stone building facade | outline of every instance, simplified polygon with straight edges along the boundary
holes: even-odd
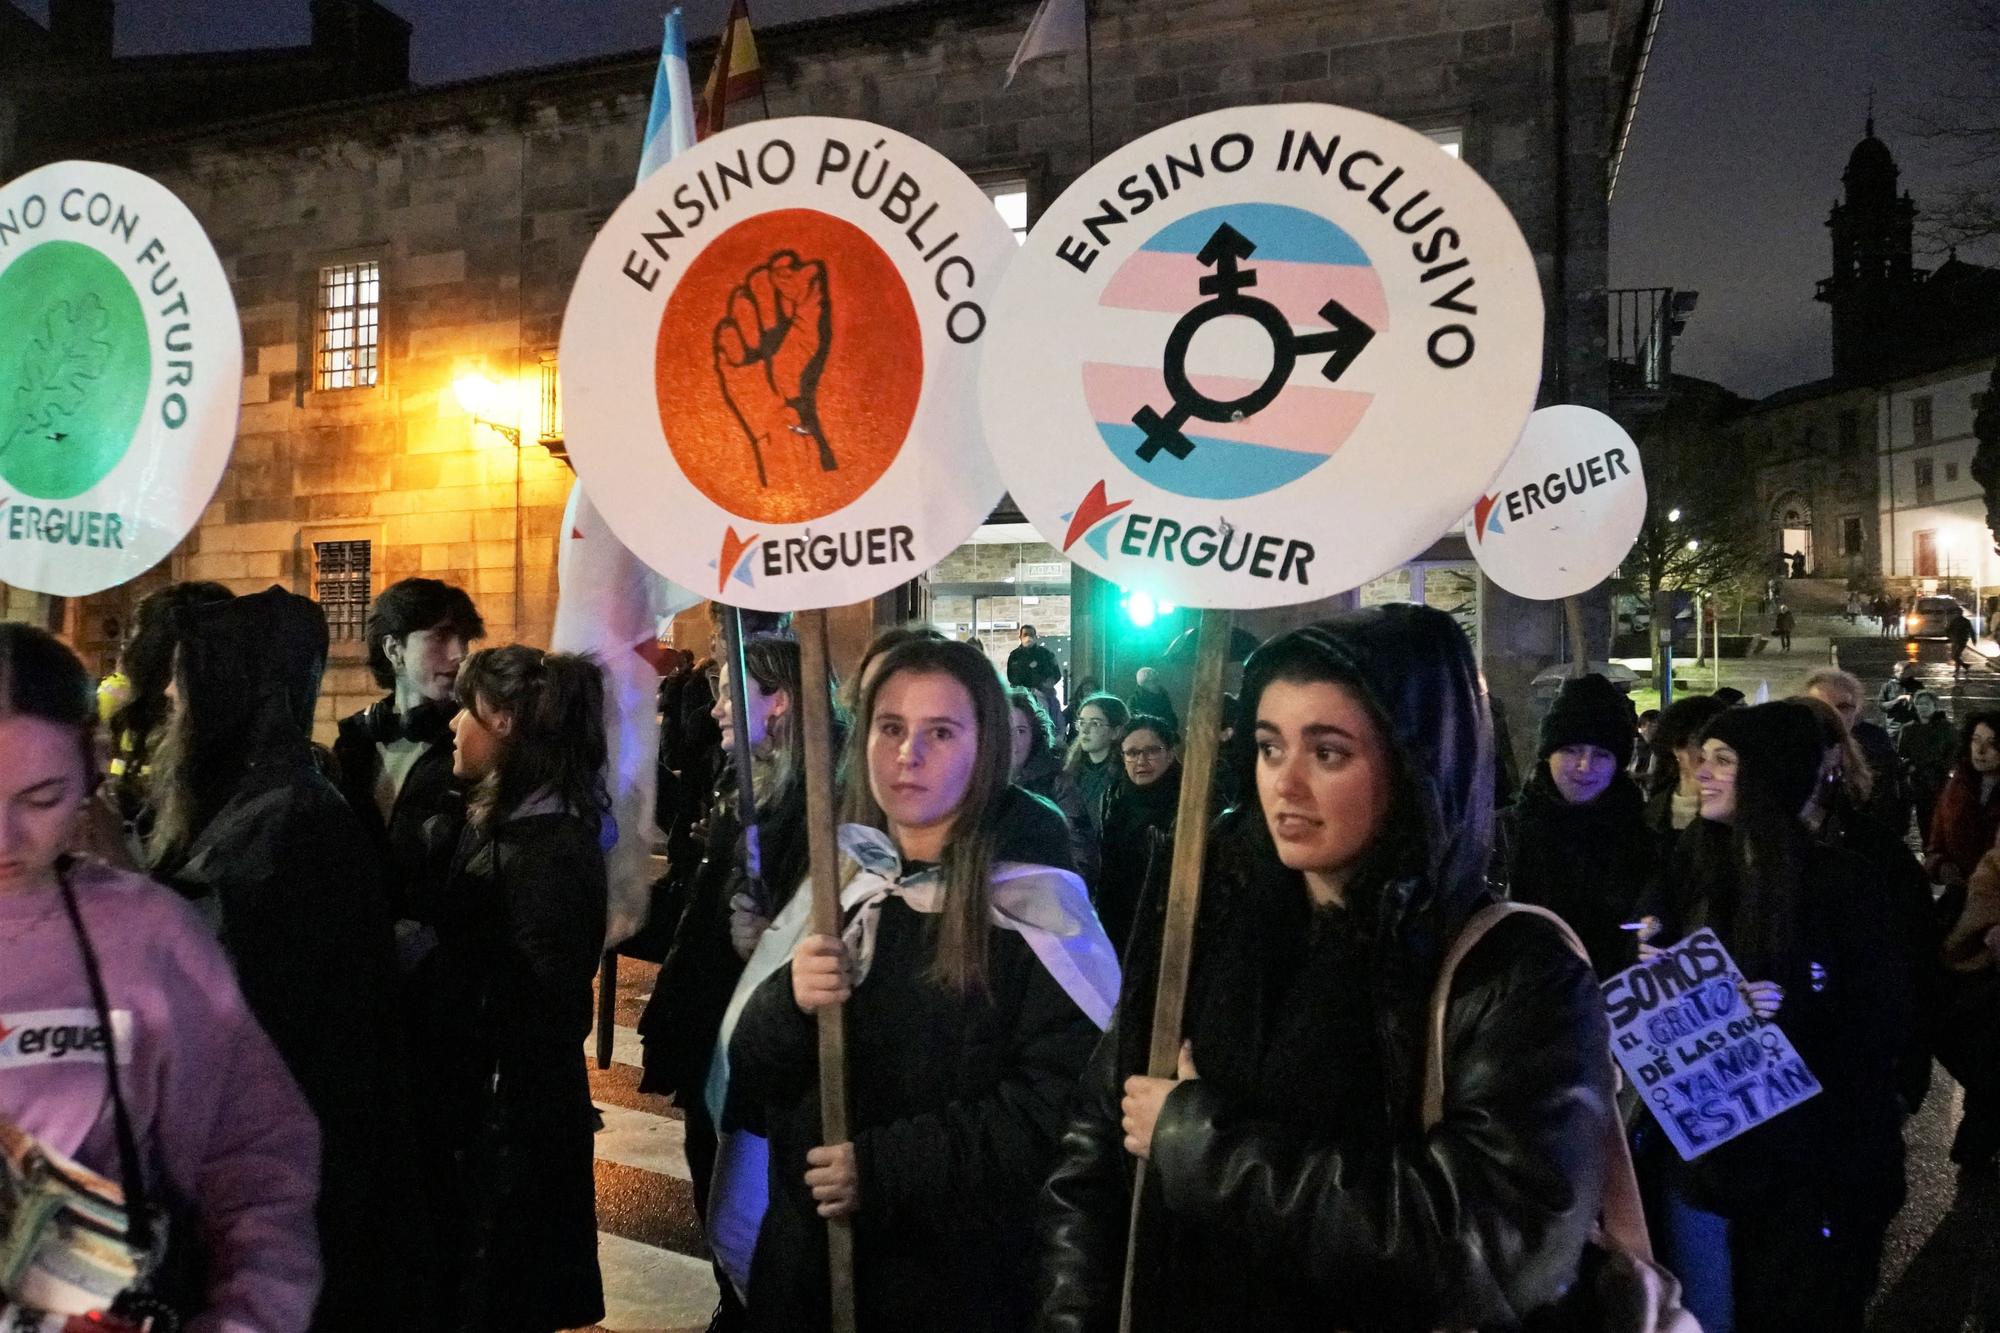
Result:
[[[647,52],[430,88],[380,91],[112,141],[88,133],[32,138],[14,168],[61,155],[91,155],[145,171],[178,192],[208,229],[234,283],[246,351],[239,441],[215,501],[178,553],[146,579],[68,610],[65,623],[81,646],[105,655],[135,596],[171,578],[214,577],[245,591],[274,582],[336,599],[329,616],[347,633],[368,592],[417,571],[465,583],[479,600],[494,639],[545,640],[553,617],[557,527],[570,473],[541,437],[560,437],[556,404],[544,402],[569,287],[595,231],[631,187],[657,57]],[[1543,401],[1604,405],[1608,180],[1631,113],[1656,0],[1097,0],[1088,92],[1080,55],[1035,63],[1001,86],[1034,0],[915,0],[866,14],[759,31],[770,112],[872,119],[923,139],[995,189],[1024,190],[1031,216],[1103,150],[1188,115],[1244,103],[1321,100],[1359,107],[1426,131],[1450,133],[1515,213],[1537,257],[1549,315]],[[1559,652],[1561,615],[1489,591],[1483,649],[1497,689],[1518,690]],[[1073,625],[1080,670],[1113,656],[1114,591],[1076,571]],[[327,337],[330,321],[352,331],[360,295],[376,296],[373,382]],[[343,641],[322,712],[327,719],[369,694],[353,639]],[[500,389],[481,412],[519,431],[519,444],[473,418],[453,386],[475,376]],[[857,607],[838,621],[837,656],[897,609]],[[1258,632],[1323,612],[1323,606],[1259,618]]]
[[[1875,518],[1878,506],[1876,478],[1877,396],[1866,384],[1819,381],[1773,395],[1755,404],[1730,426],[1744,457],[1756,460],[1753,514],[1769,554],[1803,552],[1811,575],[1870,586],[1883,569]]]

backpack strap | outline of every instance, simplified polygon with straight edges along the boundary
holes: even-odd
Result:
[[[1431,998],[1422,1115],[1426,1132],[1443,1120],[1445,1040],[1444,1031],[1452,984],[1459,964],[1486,935],[1509,916],[1526,913],[1549,921],[1572,951],[1589,966],[1588,953],[1570,926],[1552,911],[1528,904],[1498,901],[1479,910],[1466,921],[1443,959]],[[1601,1231],[1607,1243],[1650,1264],[1653,1252],[1629,1145],[1614,1106],[1605,1123],[1607,1173],[1601,1211]],[[1622,1074],[1613,1061],[1614,1087],[1622,1080]]]

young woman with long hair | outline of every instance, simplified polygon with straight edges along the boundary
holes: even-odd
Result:
[[[1156,865],[1164,865],[1179,811],[1182,770],[1179,756],[1181,736],[1174,722],[1158,715],[1137,714],[1130,719],[1118,748],[1124,772],[1105,794],[1099,820],[1102,865],[1094,899],[1097,912],[1122,958],[1130,946],[1130,936],[1140,899]]]
[[[316,602],[274,586],[258,593],[178,610],[176,704],[156,759],[152,786],[158,814],[151,831],[152,869],[214,922],[252,1011],[270,1034],[319,1119],[324,1145],[319,1220],[326,1278],[315,1325],[328,1331],[361,1325],[388,1312],[415,1322],[431,1317],[436,1275],[417,1184],[426,1177],[407,1127],[405,1067],[396,1011],[392,916],[378,853],[358,818],[315,762],[311,734],[328,648],[327,622]]]
[[[453,771],[471,790],[441,893],[439,962],[443,1003],[462,1034],[449,1067],[452,1130],[461,1146],[462,1235],[454,1239],[455,1328],[536,1333],[591,1325],[604,1314],[597,1250],[592,1136],[596,1128],[580,1049],[592,1026],[592,990],[606,931],[607,887],[601,836],[609,802],[604,786],[603,675],[593,658],[514,645],[475,652],[459,667]]]
[[[1721,713],[1706,728],[1700,769],[1701,820],[1682,842],[1654,948],[1706,926],[1714,930],[1739,966],[1752,1011],[1784,1031],[1824,1090],[1688,1164],[1669,1150],[1661,1151],[1662,1262],[1684,1278],[1689,1307],[1707,1330],[1859,1330],[1874,1287],[1886,1228],[1905,1194],[1899,1076],[1916,1002],[1902,949],[1884,946],[1899,936],[1894,911],[1866,860],[1813,838],[1808,823],[1829,759],[1819,719],[1805,704],[1785,701]]]
[[[1062,814],[1069,828],[1072,855],[1087,886],[1095,884],[1099,871],[1099,841],[1081,789],[1065,769],[1055,728],[1039,693],[1026,687],[1012,686],[1007,692],[1011,713],[1011,773],[1015,784],[1055,806]]]
[[[314,1222],[320,1138],[313,1114],[272,1042],[255,1019],[213,934],[181,898],[138,875],[69,855],[97,781],[90,683],[80,661],[52,636],[24,624],[0,622],[0,1062],[0,1136],[16,1151],[23,1137],[119,1186],[138,1178],[176,1247],[198,1260],[199,1285],[176,1296],[179,1314],[200,1326],[305,1333],[322,1273]],[[37,1267],[61,1270],[65,1228],[37,1226],[23,1208],[0,1241],[0,1270],[27,1279]],[[18,1314],[0,1283],[0,1324],[12,1328]],[[128,1174],[119,1128],[129,1121],[135,1158]],[[102,1260],[109,1241],[98,1237],[81,1271]],[[81,1316],[91,1306],[54,1309]]]
[[[744,644],[748,716],[738,725],[725,665],[712,714],[720,725],[723,748],[732,764],[748,753],[757,805],[754,848],[741,832],[733,771],[725,773],[709,816],[707,850],[691,881],[689,893],[653,991],[638,1026],[645,1049],[641,1091],[671,1095],[684,1113],[687,1154],[698,1213],[707,1223],[718,1145],[716,1125],[705,1093],[723,1016],[747,962],[772,920],[788,907],[806,875],[805,759],[800,648],[796,640],[760,634]],[[742,1309],[727,1269],[719,1266],[720,1330],[738,1327]],[[828,708],[835,721],[831,753],[845,735],[828,683]]]
[[[224,585],[209,581],[187,581],[159,589],[142,598],[134,613],[132,631],[120,652],[119,671],[127,683],[123,701],[107,720],[112,748],[106,792],[115,805],[135,849],[143,845],[152,823],[152,766],[172,709],[170,694],[178,645],[178,614],[183,609],[229,600],[234,594]]]
[[[1595,977],[1546,921],[1507,919],[1457,968],[1444,1025],[1443,1117],[1426,1130],[1422,1112],[1431,995],[1448,945],[1487,897],[1494,770],[1483,686],[1467,640],[1450,617],[1436,609],[1399,605],[1367,609],[1272,640],[1248,660],[1232,757],[1247,797],[1216,825],[1206,857],[1179,1079],[1144,1078],[1165,895],[1156,882],[1131,953],[1118,1021],[1094,1054],[1041,1207],[1037,1331],[1091,1333],[1117,1327],[1135,1166],[1145,1159],[1149,1225],[1138,1236],[1133,1327],[1155,1333],[1521,1328],[1570,1288],[1597,1215],[1614,1112],[1607,1025]]]
[[[1124,701],[1114,694],[1100,692],[1085,696],[1075,707],[1076,737],[1066,754],[1064,768],[1084,794],[1087,810],[1100,832],[1102,804],[1108,791],[1122,777],[1123,767],[1119,746],[1130,718],[1130,711]]]
[[[1953,919],[1962,906],[1969,877],[2000,834],[2000,711],[1981,711],[1968,714],[1963,722],[1956,762],[1937,800],[1930,827],[1925,832],[1926,872],[1946,889],[1940,905],[1946,920]]]
[[[824,1327],[828,1315],[824,1217],[853,1218],[859,1327],[903,1333],[1021,1329],[1031,1317],[1026,1263],[1034,1199],[1053,1154],[1063,1106],[1116,997],[1116,964],[1071,866],[1061,817],[1009,783],[1010,709],[986,657],[966,644],[910,640],[885,653],[866,691],[850,748],[845,808],[842,937],[808,935],[748,995],[732,1028],[726,1128],[758,1127],[770,1137],[770,1199],[748,1275],[749,1327],[777,1331]],[[816,1013],[846,1003],[851,1140],[827,1144],[819,1131]]]

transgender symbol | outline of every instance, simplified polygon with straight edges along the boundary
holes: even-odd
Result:
[[[1199,280],[1198,291],[1213,298],[1195,306],[1179,319],[1168,338],[1162,370],[1173,405],[1164,415],[1150,405],[1140,407],[1131,420],[1147,437],[1136,451],[1138,460],[1150,463],[1162,449],[1183,460],[1197,447],[1181,430],[1190,418],[1213,422],[1236,422],[1255,415],[1275,401],[1286,385],[1300,355],[1329,352],[1320,374],[1335,383],[1376,336],[1376,330],[1331,297],[1320,307],[1319,316],[1332,327],[1326,332],[1296,334],[1276,304],[1243,293],[1258,283],[1257,271],[1238,267],[1256,251],[1257,246],[1225,221],[1217,227],[1196,257],[1201,265],[1215,271]],[[1186,358],[1197,331],[1210,321],[1227,316],[1245,317],[1261,326],[1272,342],[1272,365],[1261,384],[1250,393],[1228,401],[1209,398],[1194,387],[1187,372]]]

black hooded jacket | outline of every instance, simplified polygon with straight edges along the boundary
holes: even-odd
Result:
[[[462,809],[463,791],[453,774],[454,744],[450,726],[455,704],[422,703],[406,717],[397,713],[393,694],[341,720],[333,747],[341,790],[382,857],[394,910],[398,916],[434,924],[436,916],[435,868],[428,861],[424,826],[433,817]],[[404,778],[386,821],[377,804],[376,789],[383,763],[379,745],[405,739],[424,742],[424,748]]]
[[[1630,920],[1654,873],[1658,838],[1646,827],[1644,798],[1634,781],[1620,772],[1597,798],[1583,805],[1572,805],[1562,796],[1545,762],[1538,765],[1515,804],[1501,815],[1494,869],[1514,900],[1546,907],[1561,916],[1580,936],[1601,979],[1607,978],[1637,962],[1636,938],[1620,926]]]
[[[197,744],[182,775],[197,795],[192,841],[155,872],[215,917],[247,1002],[280,1051],[320,1120],[324,1142],[320,1220],[326,1279],[315,1327],[329,1331],[367,1326],[386,1317],[428,1319],[431,1273],[421,1261],[427,1251],[416,1220],[393,994],[392,925],[376,850],[341,794],[313,763],[309,737],[329,640],[323,615],[315,603],[276,588],[184,612],[180,677]]]
[[[1547,925],[1525,919],[1505,923],[1459,967],[1446,1020],[1444,1121],[1428,1134],[1418,1128],[1429,994],[1447,944],[1486,897],[1493,773],[1484,692],[1464,637],[1444,613],[1403,605],[1370,609],[1281,637],[1250,661],[1242,697],[1254,702],[1279,669],[1305,660],[1359,692],[1385,729],[1400,768],[1402,844],[1350,881],[1348,908],[1310,910],[1301,876],[1282,867],[1254,803],[1223,817],[1208,849],[1186,1026],[1199,1076],[1168,1094],[1155,1127],[1140,1241],[1135,1330],[1517,1329],[1572,1283],[1602,1197],[1606,1122],[1613,1113],[1606,1024],[1594,977]],[[1134,1160],[1122,1147],[1122,1079],[1143,1070],[1152,1009],[1161,896],[1153,894],[1136,935],[1118,1018],[1094,1055],[1041,1205],[1037,1329],[1045,1333],[1098,1333],[1118,1327]],[[1246,742],[1235,757],[1248,780],[1255,754]]]

